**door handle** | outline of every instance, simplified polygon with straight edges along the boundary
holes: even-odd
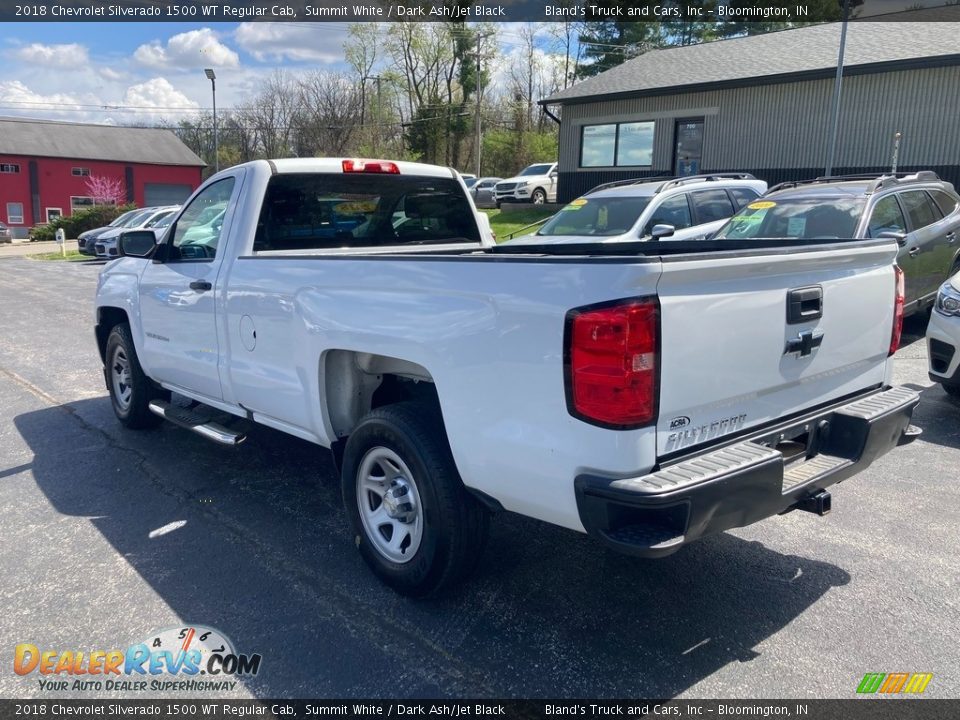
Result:
[[[955,232],[951,232],[946,235],[947,242],[953,244],[956,240],[956,236]]]
[[[916,257],[920,252],[920,247],[916,246],[911,248],[908,252],[909,256],[914,257]]]
[[[198,280],[190,283],[189,286],[190,289],[195,291],[202,292],[210,291],[212,288],[212,284],[207,281]]]

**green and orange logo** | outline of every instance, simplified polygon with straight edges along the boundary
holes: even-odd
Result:
[[[874,694],[878,693],[885,694],[922,694],[933,677],[932,673],[866,673],[855,691],[859,694]]]

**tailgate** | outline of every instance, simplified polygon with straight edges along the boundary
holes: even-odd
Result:
[[[892,243],[852,242],[848,244],[746,253],[665,256],[658,291],[661,307],[660,409],[657,430],[658,457],[667,456],[884,383],[891,336],[895,287],[893,263],[898,248]]]

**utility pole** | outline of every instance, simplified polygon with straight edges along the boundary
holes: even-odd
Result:
[[[829,152],[827,160],[825,176],[832,176],[836,157],[840,118],[841,94],[845,48],[849,8],[849,0],[844,0],[842,16],[841,31],[837,70],[834,91],[833,120]]]
[[[481,147],[482,143],[481,122],[481,73],[482,69],[481,62],[481,44],[482,40],[494,34],[488,33],[482,34],[478,32],[476,42],[477,42],[475,54],[476,62],[476,106],[475,127],[476,131],[475,152],[475,173],[478,179],[481,177]]]
[[[362,79],[363,84],[362,101],[365,106],[366,80],[374,80],[376,83],[376,115],[374,125],[373,145],[374,155],[379,154],[379,137],[382,111],[381,102],[381,75],[375,76],[364,76]]]

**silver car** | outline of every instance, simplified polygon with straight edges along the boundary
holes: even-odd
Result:
[[[701,240],[717,230],[739,209],[758,199],[766,190],[768,184],[747,173],[718,173],[676,178],[644,178],[610,183],[599,186],[573,201],[545,221],[536,233],[509,240],[510,244],[550,244],[608,243],[649,240]]]
[[[0,243],[12,243],[12,233],[10,229],[7,225],[0,221]]]
[[[934,172],[926,172],[862,176],[825,177],[807,181],[782,183],[770,189],[760,202],[749,205],[732,218],[714,235],[714,239],[783,238],[801,238],[826,241],[842,239],[885,238],[895,239],[901,247],[896,262],[904,272],[905,292],[905,314],[910,314],[933,305],[939,289],[946,279],[960,271],[960,198],[951,183],[941,180]]]
[[[469,192],[478,208],[496,208],[496,200],[494,192],[494,186],[503,179],[496,177],[484,177],[476,180],[476,182],[469,188]]]

